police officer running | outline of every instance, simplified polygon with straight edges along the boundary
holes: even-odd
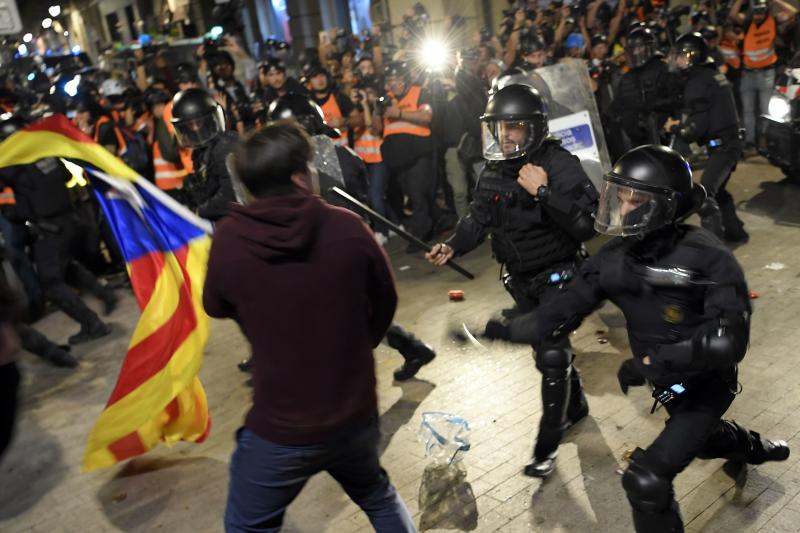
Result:
[[[684,77],[683,113],[680,120],[668,120],[664,129],[678,135],[687,142],[696,142],[707,147],[709,157],[700,180],[706,190],[708,197],[699,211],[703,226],[713,232],[721,239],[731,242],[746,242],[749,237],[743,228],[743,222],[737,217],[734,201],[726,186],[742,153],[739,123],[732,87],[726,76],[719,71],[710,56],[707,41],[698,33],[687,33],[677,39],[675,45],[675,60]]]
[[[173,100],[171,122],[174,127],[177,140],[181,148],[192,148],[193,172],[185,180],[183,189],[186,193],[185,202],[200,216],[215,222],[227,213],[230,202],[234,201],[234,195],[226,162],[227,157],[235,147],[239,139],[235,133],[226,131],[225,112],[209,93],[203,89],[193,88],[177,93]]]
[[[639,533],[683,532],[683,526],[672,482],[696,458],[723,458],[736,463],[758,464],[787,459],[790,452],[785,442],[767,440],[723,416],[738,393],[737,366],[748,349],[751,310],[749,293],[742,269],[730,251],[707,230],[686,225],[682,222],[699,208],[705,196],[702,186],[693,184],[689,165],[676,151],[664,146],[644,145],[626,153],[604,179],[595,226],[598,231],[616,237],[583,264],[577,276],[559,296],[527,317],[519,317],[508,324],[486,328],[514,342],[546,345],[567,337],[584,319],[608,299],[618,306],[625,316],[633,358],[626,360],[618,371],[618,381],[624,394],[630,386],[651,385],[655,408],[660,402],[670,415],[663,430],[648,448],[636,448],[621,481],[633,510],[634,526]]]
[[[577,158],[561,147],[559,141],[549,136],[546,106],[538,92],[528,85],[512,84],[501,89],[490,97],[481,119],[483,154],[488,163],[479,178],[468,214],[460,219],[454,234],[446,242],[435,245],[426,257],[431,263],[442,266],[451,258],[472,251],[490,234],[494,256],[508,272],[503,278],[504,285],[515,301],[518,314],[546,304],[563,288],[563,284],[574,274],[582,257],[582,243],[593,236],[592,213],[596,207],[597,193]],[[572,364],[574,358],[568,338],[536,351],[536,367],[542,374],[543,411],[532,464],[525,468],[526,475],[541,477],[549,475],[555,467],[556,451],[565,430],[588,413],[578,371]]]

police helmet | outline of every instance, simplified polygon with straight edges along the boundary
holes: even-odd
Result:
[[[627,62],[631,68],[638,68],[643,66],[651,60],[657,54],[658,46],[658,40],[654,32],[649,28],[641,26],[636,26],[628,34],[625,45],[625,51]]]
[[[268,109],[268,118],[271,120],[294,119],[305,129],[308,134],[312,136],[320,134],[335,138],[340,136],[338,130],[330,127],[325,123],[324,114],[319,105],[307,96],[290,92],[285,95],[278,98],[271,103]]]
[[[507,160],[519,158],[537,149],[548,134],[547,109],[545,101],[535,89],[529,85],[516,84],[506,86],[490,96],[484,113],[481,117],[483,155],[488,160]]]
[[[527,55],[532,53],[546,50],[546,45],[543,39],[538,34],[532,33],[526,36],[521,40],[520,49],[523,55]]]
[[[766,14],[769,9],[768,0],[752,0],[751,7],[753,14]]]
[[[400,61],[390,61],[384,69],[384,74],[386,78],[393,77],[397,77],[407,79],[410,72],[407,63]]]
[[[328,71],[317,61],[313,61],[303,65],[301,69],[301,82],[306,83],[314,77],[320,74],[324,74],[329,80],[330,76]]]
[[[16,132],[25,127],[26,121],[18,115],[4,114],[0,116],[0,142],[6,139]]]
[[[259,65],[259,71],[264,73],[277,72],[286,72],[286,66],[284,62],[279,58],[271,57]]]
[[[683,220],[698,210],[706,196],[705,189],[700,185],[693,182],[689,163],[676,151],[663,145],[645,145],[630,150],[619,159],[611,171],[605,175],[594,226],[598,232],[615,236],[643,236],[650,232]]]
[[[222,108],[206,90],[194,88],[177,93],[173,99],[172,114],[172,123],[175,129],[178,142],[182,147],[198,147],[206,144],[226,130],[225,114]]]
[[[675,41],[675,50],[676,58],[686,58],[686,65],[681,68],[684,68],[706,64],[709,58],[709,47],[705,38],[698,32],[690,32],[682,35]]]

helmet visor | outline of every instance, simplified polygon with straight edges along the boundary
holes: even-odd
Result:
[[[645,234],[669,223],[674,219],[676,207],[674,195],[665,193],[646,191],[611,181],[606,178],[600,195],[599,204],[594,226],[597,231],[606,235],[626,237]]]
[[[653,52],[650,45],[645,43],[630,43],[625,50],[626,60],[631,68],[637,68],[643,66],[651,59]]]
[[[482,121],[482,144],[484,158],[488,160],[508,160],[522,156],[529,147],[533,144],[535,135],[532,120],[495,120],[489,119]]]
[[[213,112],[207,115],[194,119],[179,121],[174,119],[173,124],[178,142],[183,148],[193,148],[201,146],[207,143],[225,130],[225,122],[224,113],[221,107],[217,106]]]

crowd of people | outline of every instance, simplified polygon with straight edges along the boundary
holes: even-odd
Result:
[[[737,164],[758,143],[757,118],[766,109],[779,68],[796,66],[797,9],[783,0],[757,0],[676,8],[655,0],[558,2],[542,7],[538,1],[510,5],[497,31],[467,32],[467,20],[453,15],[434,26],[421,3],[408,11],[391,39],[382,23],[357,36],[337,29],[322,33],[317,47],[295,52],[287,43],[272,43],[269,56],[256,63],[236,34],[206,40],[196,51],[195,61],[170,64],[160,52],[149,58],[141,48],[130,71],[61,72],[30,107],[29,86],[6,77],[0,133],[6,138],[42,112],[65,112],[75,126],[199,216],[218,223],[203,300],[209,315],[237,320],[254,350],[241,368],[254,374],[255,403],[238,438],[226,519],[227,530],[278,530],[285,508],[312,474],[328,468],[369,515],[377,530],[412,531],[413,523],[375,456],[377,420],[371,349],[384,338],[405,357],[394,378],[408,380],[436,356],[432,349],[391,321],[397,301],[383,246],[393,232],[373,219],[368,231],[355,215],[328,206],[308,192],[326,194],[332,178],[310,168],[316,137],[333,143],[346,191],[420,240],[431,242],[454,230],[425,256],[439,266],[491,239],[493,254],[504,270],[503,284],[516,303],[482,331],[484,338],[531,344],[542,376],[542,419],[527,476],[546,477],[552,474],[563,433],[589,413],[568,335],[604,300],[614,301],[626,314],[633,355],[618,372],[622,390],[649,382],[671,417],[666,429],[648,450],[637,449],[622,480],[638,531],[682,531],[671,481],[696,457],[720,457],[751,464],[788,458],[788,447],[721,418],[736,395],[736,367],[746,352],[751,310],[744,275],[728,247],[749,240],[726,186]],[[98,297],[109,314],[116,306],[114,291],[96,276],[123,271],[123,262],[98,206],[82,186],[64,186],[74,178],[59,160],[42,160],[22,168],[0,169],[4,253],[18,273],[29,301],[28,322],[37,319],[48,301],[82,324],[70,345],[102,337],[111,331],[67,283]],[[584,81],[593,95],[614,167],[598,190],[579,161],[548,130],[548,114],[555,105],[536,84],[536,71],[564,61],[586,66]],[[4,312],[28,349],[63,367],[78,364],[68,351]],[[337,312],[307,304],[292,291],[301,278],[308,287],[338,284]],[[617,238],[588,260],[584,244],[599,231]],[[687,159],[705,158],[702,186],[693,182]],[[296,334],[296,323],[318,323],[319,338]],[[688,227],[684,220],[696,212],[705,230]],[[295,456],[315,459],[293,471]],[[319,362],[320,353],[342,364]]]

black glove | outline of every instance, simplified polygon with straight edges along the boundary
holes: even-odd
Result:
[[[493,340],[510,340],[510,329],[507,323],[495,319],[491,319],[486,324],[483,337]]]
[[[627,394],[629,386],[641,386],[645,384],[645,378],[639,370],[639,366],[636,359],[631,358],[623,362],[618,371],[618,379],[622,393]]]

